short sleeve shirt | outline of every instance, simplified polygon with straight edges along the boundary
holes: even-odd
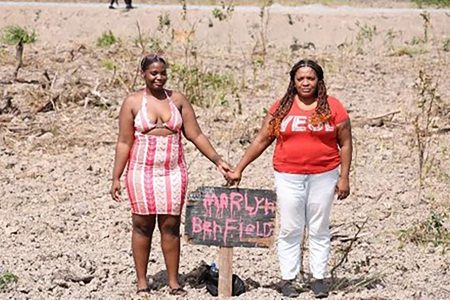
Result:
[[[333,169],[340,165],[340,160],[339,150],[337,142],[337,130],[336,125],[349,119],[348,113],[340,101],[335,98],[328,96],[327,100],[330,107],[331,115],[331,119],[325,123],[317,125],[309,124],[309,118],[315,110],[302,110],[294,100],[294,102],[289,112],[282,121],[280,131],[280,136],[277,140],[273,157],[273,164],[275,171],[284,173],[303,174],[313,174],[322,173]],[[269,111],[272,115],[279,105],[280,101],[279,99],[270,107]]]

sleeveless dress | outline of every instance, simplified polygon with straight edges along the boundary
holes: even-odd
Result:
[[[150,123],[147,112],[147,95],[144,91],[141,107],[134,120],[135,138],[129,157],[127,170],[125,178],[125,183],[133,214],[146,215],[156,215],[160,214],[181,215],[187,188],[187,170],[184,158],[181,138],[182,118],[178,109],[166,92],[169,103],[171,114],[169,121],[162,124]],[[159,136],[148,134],[150,130],[162,127],[168,128],[174,133],[166,136]]]

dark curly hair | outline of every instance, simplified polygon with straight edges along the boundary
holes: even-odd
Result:
[[[324,81],[324,73],[322,67],[313,60],[306,59],[302,59],[293,66],[289,73],[290,77],[289,85],[285,94],[282,98],[276,110],[273,114],[272,118],[269,124],[270,133],[272,137],[279,137],[282,119],[287,115],[291,108],[297,92],[295,85],[295,76],[298,70],[303,67],[309,67],[315,71],[318,81],[317,89],[315,91],[315,96],[317,99],[317,105],[315,111],[311,116],[309,122],[314,125],[326,122],[331,118],[331,113],[327,98],[327,93]]]
[[[161,55],[157,54],[148,54],[142,58],[140,65],[142,73],[143,72],[145,72],[150,65],[156,62],[160,62],[164,64],[165,65],[167,65],[166,61]]]

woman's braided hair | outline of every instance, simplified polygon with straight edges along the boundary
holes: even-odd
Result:
[[[143,72],[145,72],[150,65],[156,62],[160,62],[164,64],[164,65],[168,65],[167,64],[165,60],[161,55],[157,54],[148,54],[142,58],[140,65],[142,73]]]
[[[317,99],[317,105],[312,115],[310,116],[309,121],[312,125],[317,125],[321,123],[324,123],[331,118],[331,113],[327,98],[327,93],[324,81],[324,76],[323,69],[314,60],[303,59],[295,64],[290,71],[290,80],[289,85],[285,94],[282,98],[275,112],[273,113],[272,118],[269,124],[270,136],[279,138],[280,133],[281,123],[284,117],[287,115],[291,108],[297,92],[295,85],[295,76],[298,70],[303,67],[309,67],[314,70],[318,79],[318,84],[315,92],[315,96]]]

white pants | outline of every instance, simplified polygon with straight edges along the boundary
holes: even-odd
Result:
[[[318,279],[322,279],[326,276],[327,270],[327,266],[330,250],[330,233],[329,229],[331,208],[334,197],[335,188],[339,175],[338,168],[323,173],[306,175],[275,172],[275,182],[277,195],[277,199],[280,215],[280,227],[278,239],[278,255],[282,277],[285,280],[290,280],[295,278],[299,272],[301,263],[300,258],[301,244],[303,239],[304,227],[307,225],[309,237],[309,244],[310,270],[314,278]]]

